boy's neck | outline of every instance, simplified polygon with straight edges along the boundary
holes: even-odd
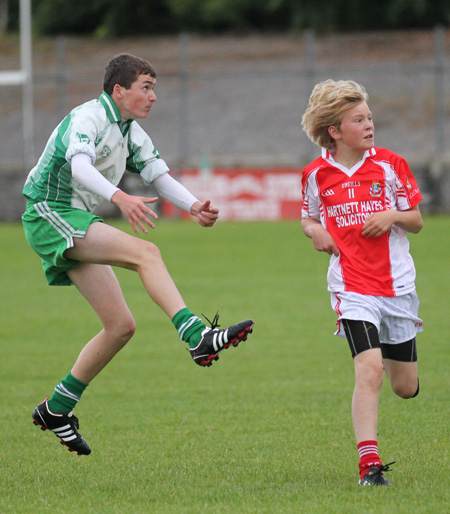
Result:
[[[338,151],[333,155],[334,161],[347,168],[350,169],[362,160],[364,156],[364,152],[362,153],[347,153]]]

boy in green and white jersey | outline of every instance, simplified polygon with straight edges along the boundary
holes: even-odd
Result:
[[[130,195],[119,189],[118,185],[125,171],[139,173],[145,184],[154,186],[158,194],[195,217],[201,226],[212,227],[218,219],[218,210],[208,201],[201,202],[182,185],[170,176],[168,167],[155,148],[150,138],[135,120],[147,117],[155,101],[156,72],[147,61],[129,54],[119,54],[108,63],[104,77],[104,90],[99,99],[88,102],[74,109],[54,130],[37,165],[29,174],[22,193],[28,200],[26,210],[22,218],[27,241],[41,258],[49,285],[75,285],[99,316],[103,329],[85,345],[70,372],[55,388],[53,395],[37,406],[33,413],[33,421],[43,429],[51,429],[71,451],[88,455],[92,450],[78,431],[78,420],[72,412],[88,384],[129,340],[135,332],[135,324],[111,265],[136,271],[151,299],[169,316],[183,341],[187,342],[192,357],[199,366],[210,366],[218,357],[218,353],[231,345],[236,346],[252,332],[253,320],[245,320],[221,331],[215,317],[210,328],[187,308],[164,264],[158,248],[150,242],[134,237],[108,225],[91,211],[104,200],[114,203],[128,220],[137,235],[141,229],[146,234],[158,215],[148,206],[158,199]]]

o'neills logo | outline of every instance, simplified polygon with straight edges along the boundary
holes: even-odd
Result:
[[[382,187],[380,183],[375,181],[373,181],[370,190],[370,195],[373,197],[377,197],[381,196],[382,192]]]

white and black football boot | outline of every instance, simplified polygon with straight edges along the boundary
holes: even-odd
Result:
[[[78,433],[79,423],[78,418],[74,416],[72,411],[68,414],[59,414],[51,412],[46,399],[34,409],[32,416],[34,425],[40,426],[41,430],[51,430],[60,440],[61,444],[66,446],[72,452],[77,452],[78,455],[88,455],[92,452],[84,438]]]
[[[246,340],[248,335],[253,331],[254,321],[250,320],[242,321],[223,330],[217,328],[219,316],[217,313],[212,322],[205,317],[211,326],[204,329],[202,333],[202,337],[198,345],[194,348],[188,349],[194,361],[199,365],[203,367],[208,367],[212,365],[213,361],[219,358],[218,354],[223,350],[233,346],[237,347],[239,343]]]

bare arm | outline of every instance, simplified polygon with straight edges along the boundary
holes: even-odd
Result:
[[[321,225],[320,221],[313,218],[306,218],[301,220],[302,229],[306,236],[312,239],[314,247],[317,251],[322,251],[327,253],[330,255],[334,254],[335,256],[339,256],[339,250],[333,238],[327,230]]]
[[[419,206],[418,205],[408,210],[402,211],[394,210],[392,209],[371,214],[365,221],[362,231],[363,236],[368,237],[378,237],[390,230],[391,226],[395,224],[407,232],[416,233],[420,232],[423,226],[423,222],[420,211]]]

